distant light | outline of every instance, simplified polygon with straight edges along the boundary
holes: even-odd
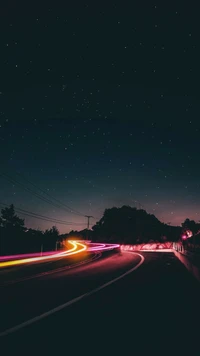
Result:
[[[188,237],[188,236],[184,234],[183,236],[182,234],[182,240],[186,240]]]
[[[193,235],[192,231],[191,230],[187,230],[186,233],[188,238],[192,237]]]

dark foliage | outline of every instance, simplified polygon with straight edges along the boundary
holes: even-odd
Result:
[[[11,204],[9,208],[5,208],[1,210],[0,225],[0,255],[4,255],[18,253],[35,252],[44,251],[53,250],[60,245],[56,245],[59,239],[59,233],[57,227],[54,226],[50,229],[43,232],[39,230],[27,229],[24,225],[24,220],[19,218],[15,213],[13,204]]]
[[[191,230],[193,234],[197,234],[200,230],[200,225],[193,220],[187,219],[182,223],[182,228],[172,226],[162,223],[153,215],[148,213],[142,209],[133,208],[129,206],[123,206],[119,208],[114,207],[110,209],[106,209],[102,218],[92,228],[92,230],[72,231],[67,234],[60,235],[56,225],[44,232],[39,230],[27,229],[24,224],[24,220],[18,217],[15,213],[13,204],[8,208],[1,209],[0,226],[0,254],[2,255],[15,253],[36,252],[41,250],[46,251],[54,250],[62,246],[62,241],[69,238],[86,239],[95,241],[116,242],[127,244],[133,244],[146,243],[152,241],[164,242],[165,241],[178,241],[183,233],[187,230]]]
[[[178,240],[181,232],[181,227],[173,227],[160,222],[154,215],[148,214],[145,210],[133,208],[129,206],[123,206],[119,208],[114,207],[110,209],[106,209],[103,216],[97,224],[93,226],[93,239],[96,240],[134,244],[137,243],[153,241],[167,241],[165,240],[173,241]]]

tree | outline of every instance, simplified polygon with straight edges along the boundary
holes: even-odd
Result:
[[[59,232],[56,226],[52,226],[52,228],[45,230],[44,235],[44,246],[45,250],[51,249],[49,250],[54,250],[58,241],[59,236]]]
[[[29,229],[28,229],[24,235],[24,246],[26,250],[26,252],[33,252],[40,251],[42,246],[44,242],[44,234],[41,230],[37,229],[37,230],[31,228]]]
[[[5,229],[17,229],[23,231],[24,231],[24,220],[20,218],[15,214],[14,206],[12,203],[9,208],[3,208],[1,211],[2,217],[1,215],[0,222],[1,226]]]
[[[181,224],[182,226],[183,232],[184,232],[188,230],[192,231],[193,234],[196,234],[198,232],[199,228],[199,224],[194,221],[195,220],[191,220],[188,218]]]
[[[106,241],[107,240],[115,242],[134,243],[138,241],[145,242],[149,241],[150,239],[159,240],[163,234],[164,226],[154,215],[148,214],[145,210],[141,209],[137,209],[134,207],[127,206],[123,206],[119,208],[106,209],[102,218],[93,228],[94,234],[94,238],[99,238]]]
[[[1,237],[0,235],[1,241],[1,254],[12,253],[13,253],[20,251],[21,252],[23,248],[23,237],[25,229],[24,224],[24,220],[18,217],[15,213],[14,205],[12,204],[11,203],[10,207],[3,208],[1,211],[0,223],[1,229]]]
[[[110,209],[106,209],[104,213],[102,218],[92,227],[93,233],[93,240],[106,241],[124,243],[130,243],[134,244],[138,243],[147,242],[151,240],[156,241],[162,241],[164,235],[169,241],[173,241],[179,238],[180,232],[180,228],[175,227],[171,227],[161,222],[153,215],[148,213],[142,209],[138,209],[134,207],[127,206],[123,206],[119,208],[114,207]]]

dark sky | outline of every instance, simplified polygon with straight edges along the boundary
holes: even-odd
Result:
[[[181,5],[140,2],[127,6],[113,2],[106,5],[101,2],[91,5],[87,2],[74,2],[70,5],[47,5],[34,6],[30,3],[20,8],[16,1],[8,1],[0,10],[0,27],[1,32],[0,47],[0,152],[1,158],[0,172],[8,175],[0,178],[0,203],[14,203],[16,207],[31,212],[73,223],[68,226],[56,224],[61,232],[83,228],[86,224],[85,214],[94,216],[93,223],[102,216],[104,209],[114,206],[128,205],[141,207],[154,214],[162,221],[178,225],[187,217],[200,221],[200,119],[199,96],[199,65],[200,61],[199,22],[197,9]],[[44,197],[44,191],[76,211],[72,213],[66,208],[60,209],[30,193],[27,188]],[[26,226],[45,228],[51,227],[53,223],[25,216]],[[31,186],[27,179],[36,186]]]

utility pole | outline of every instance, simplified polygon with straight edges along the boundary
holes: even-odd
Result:
[[[85,215],[86,218],[88,219],[87,224],[87,235],[86,240],[88,240],[89,231],[90,219],[91,218],[95,218],[92,216]]]

